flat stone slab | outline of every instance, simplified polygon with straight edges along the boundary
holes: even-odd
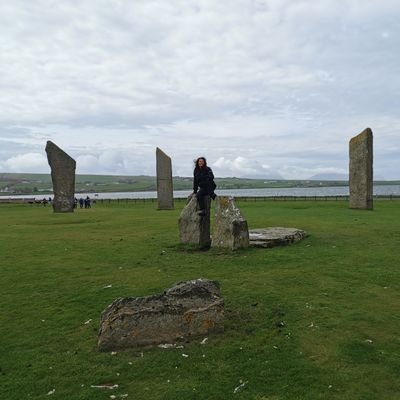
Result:
[[[274,227],[266,227],[268,228],[253,229],[249,231],[250,247],[257,247],[268,248],[272,247],[292,244],[298,242],[306,237],[306,232],[302,230],[296,228]]]

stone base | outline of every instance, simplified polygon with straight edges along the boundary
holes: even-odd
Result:
[[[235,205],[233,197],[227,196],[218,196],[216,199],[215,213],[214,226],[211,246],[215,247],[226,248],[233,250],[249,247],[249,238],[248,225],[246,220],[241,213],[239,208]]]
[[[191,245],[201,249],[205,249],[209,248],[211,244],[210,229],[210,197],[206,196],[205,200],[206,206],[206,215],[202,216],[198,215],[198,204],[196,196],[193,194],[188,197],[186,206],[181,213],[178,221],[180,241],[182,244]]]
[[[267,227],[269,228],[264,228],[249,230],[250,247],[254,247],[269,248],[271,247],[292,244],[301,240],[306,237],[306,232],[302,230],[294,228],[274,227]]]

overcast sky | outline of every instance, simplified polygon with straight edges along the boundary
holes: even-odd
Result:
[[[157,145],[172,158],[174,175],[187,176],[192,175],[193,159],[204,154],[217,176],[305,179],[317,174],[335,173],[348,174],[348,141],[369,126],[374,132],[374,174],[376,178],[400,179],[400,2],[395,0],[231,0],[0,0],[0,172],[50,172],[45,151],[46,140],[51,140],[77,160],[77,173],[140,175],[155,175],[155,152]]]

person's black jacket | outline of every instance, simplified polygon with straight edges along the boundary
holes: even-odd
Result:
[[[199,187],[205,191],[210,192],[208,193],[213,193],[216,187],[216,186],[214,182],[214,176],[212,171],[211,168],[207,167],[202,167],[204,168],[198,168],[194,170],[193,190],[195,194],[196,193],[197,193]]]

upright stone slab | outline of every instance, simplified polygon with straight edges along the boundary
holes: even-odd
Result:
[[[46,150],[48,161],[51,168],[51,174],[53,186],[54,198],[52,203],[54,212],[74,212],[74,206],[75,176],[76,161],[51,141],[47,141]]]
[[[171,158],[167,155],[160,149],[157,146],[156,153],[156,161],[157,183],[158,209],[161,210],[168,210],[174,208],[173,193],[172,167]]]
[[[350,140],[349,147],[350,158],[349,171],[349,191],[350,195],[349,204],[349,208],[373,210],[373,135],[371,129],[367,128],[361,133]]]
[[[242,215],[239,208],[235,205],[233,197],[227,196],[217,196],[216,199],[215,213],[214,226],[211,246],[216,247],[228,248],[234,250],[249,247],[249,234],[247,221]]]
[[[210,232],[210,196],[205,196],[206,210],[206,215],[202,216],[198,215],[198,204],[196,196],[193,194],[188,197],[186,206],[181,213],[178,222],[180,239],[180,243],[193,245],[199,248],[209,248],[211,243]]]
[[[203,335],[207,335],[213,332],[220,332],[224,330],[224,301],[220,293],[218,282],[204,279],[198,279],[190,281],[181,282],[167,290],[163,294],[144,297],[128,298],[121,298],[117,299],[105,309],[102,313],[98,339],[99,350],[106,351],[134,347],[167,343],[171,344],[175,341]]]

